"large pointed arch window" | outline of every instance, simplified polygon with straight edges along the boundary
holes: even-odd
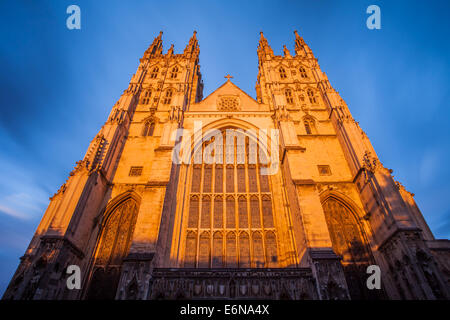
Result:
[[[372,264],[372,259],[365,235],[355,215],[349,207],[342,201],[332,196],[325,200],[322,204],[328,228],[332,242],[332,246],[335,253],[343,259],[341,261],[349,288],[350,294],[353,299],[363,299],[373,296],[368,291],[366,285],[366,270],[368,265]]]
[[[87,293],[87,299],[114,299],[115,297],[123,261],[129,251],[138,213],[138,204],[134,199],[130,198],[117,206],[108,217],[105,224],[101,229],[101,236],[97,245],[92,272],[89,289]]]
[[[254,156],[248,151],[257,149],[250,146],[251,141],[245,135],[231,137],[235,142],[226,142],[227,137],[225,129],[222,133],[223,145],[215,149],[216,159],[222,159],[212,164],[195,163],[190,166],[189,205],[185,211],[187,215],[183,267],[214,268],[250,268],[278,267],[278,257],[277,238],[273,214],[272,195],[268,176],[263,174],[264,164],[259,161],[259,155]],[[196,152],[204,153],[208,143],[204,143]]]

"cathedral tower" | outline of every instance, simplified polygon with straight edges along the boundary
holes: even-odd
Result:
[[[380,162],[368,138],[351,115],[347,105],[331,85],[310,48],[295,30],[295,51],[291,54],[285,45],[282,56],[275,55],[262,31],[257,50],[259,68],[256,84],[256,100],[237,87],[228,75],[222,85],[204,99],[199,60],[199,46],[195,31],[182,54],[176,54],[173,45],[163,54],[162,31],[145,52],[129,85],[112,109],[108,119],[91,143],[83,160],[79,161],[67,180],[53,197],[32,240],[3,298],[8,299],[178,299],[182,298],[295,299],[449,299],[450,242],[434,238],[413,198]],[[381,269],[382,289],[368,290],[366,267],[376,264]],[[66,270],[69,265],[80,266],[82,289],[67,289]]]

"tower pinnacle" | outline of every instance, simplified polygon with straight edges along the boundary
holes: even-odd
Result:
[[[258,48],[257,50],[260,60],[263,58],[268,56],[273,57],[273,51],[269,44],[268,43],[267,39],[264,36],[262,31],[260,31],[260,38]]]
[[[196,37],[197,31],[195,30],[194,29],[192,37],[190,38],[189,42],[186,47],[184,51],[184,54],[186,54],[190,56],[197,55],[199,54],[199,48],[198,41]]]
[[[289,57],[291,56],[289,51],[286,46],[287,45],[283,45],[283,52],[285,57]]]
[[[163,31],[160,31],[158,36],[154,39],[152,43],[146,51],[145,51],[143,59],[144,58],[149,58],[158,55],[162,54],[162,49],[163,51],[162,44],[162,37]]]
[[[295,43],[295,50],[296,54],[302,56],[306,56],[310,55],[310,57],[314,58],[314,56],[311,49],[309,47],[305,42],[303,38],[298,34],[297,30],[294,30],[295,38],[296,36]]]
[[[174,52],[174,44],[171,44],[171,45],[167,53],[169,55],[167,56],[172,56]]]

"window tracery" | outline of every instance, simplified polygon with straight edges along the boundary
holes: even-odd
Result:
[[[219,97],[217,105],[218,106],[218,110],[225,111],[235,111],[239,110],[239,98],[236,96],[223,96]]]
[[[312,104],[316,104],[317,102],[317,101],[314,91],[312,89],[308,89],[307,91],[308,99],[309,97],[309,102]]]
[[[310,135],[318,133],[317,132],[315,125],[315,122],[313,118],[311,117],[305,117],[303,120],[304,125],[306,134]]]
[[[172,68],[170,78],[172,79],[176,79],[178,74],[178,67],[176,66]]]
[[[228,267],[253,267],[257,268],[278,266],[277,245],[272,206],[272,197],[270,189],[268,176],[261,174],[261,163],[249,163],[248,141],[244,150],[235,143],[232,150],[226,142],[226,135],[223,131],[223,146],[221,146],[222,163],[206,164],[193,164],[190,170],[192,178],[190,188],[185,246],[184,267],[213,267],[217,268]],[[242,156],[242,161],[237,160]]]
[[[292,91],[292,90],[288,88],[286,89],[285,90],[285,95],[287,104],[293,104],[294,102]]]
[[[307,78],[307,76],[306,69],[304,67],[300,67],[299,70],[301,78]]]
[[[153,136],[155,128],[155,121],[154,119],[150,119],[145,121],[142,130],[142,136]]]
[[[372,260],[370,250],[367,245],[365,238],[356,218],[350,209],[342,202],[333,197],[329,197],[323,204],[324,213],[330,236],[332,243],[333,251],[338,255],[342,257],[341,263],[343,266],[345,275],[348,280],[349,290],[352,298],[361,299],[370,295],[365,286],[366,279],[363,275],[368,265],[370,265]]]
[[[169,88],[169,89],[166,90],[165,95],[163,100],[163,104],[170,104],[172,100],[173,90]]]
[[[282,67],[280,67],[278,71],[279,71],[280,78],[282,79],[286,79],[287,77],[285,69]]]
[[[138,207],[137,203],[132,199],[128,199],[116,207],[109,217],[102,229],[102,233],[97,247],[90,286],[87,295],[87,299],[114,299],[120,275],[120,270],[124,259],[129,251],[137,217]]]
[[[159,68],[158,67],[154,67],[150,75],[151,80],[152,79],[156,79],[158,75],[159,71]]]

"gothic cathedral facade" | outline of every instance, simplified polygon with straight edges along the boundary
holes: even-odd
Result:
[[[435,239],[413,198],[380,162],[367,136],[352,116],[345,102],[333,88],[310,48],[295,31],[295,54],[291,54],[285,46],[283,56],[275,55],[261,31],[258,49],[259,70],[256,83],[256,100],[241,90],[230,79],[204,99],[199,60],[199,46],[195,31],[183,53],[175,54],[173,46],[163,54],[161,32],[145,52],[127,88],[112,109],[107,120],[90,144],[84,158],[77,163],[67,180],[54,195],[2,299],[366,299],[450,299],[450,241]],[[73,264],[81,270],[81,289],[67,288],[67,270]],[[373,264],[380,268],[381,288],[369,290],[367,268]]]

